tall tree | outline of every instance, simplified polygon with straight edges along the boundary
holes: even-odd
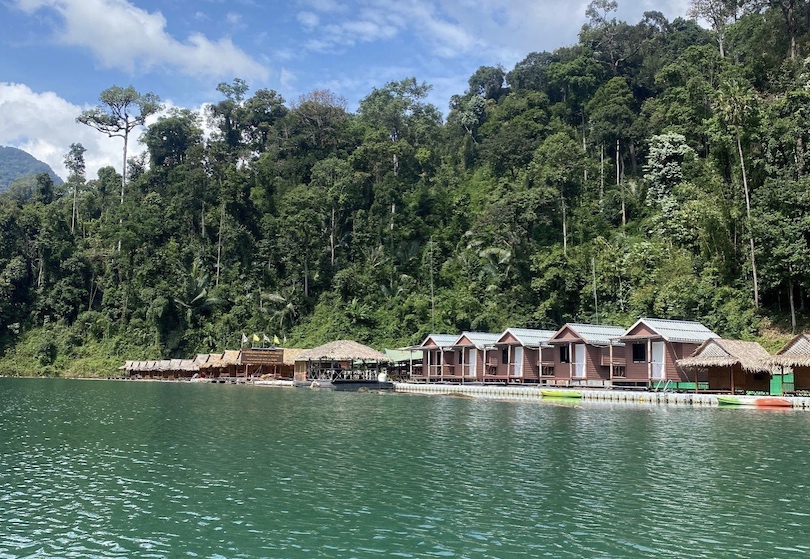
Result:
[[[75,233],[75,228],[77,217],[77,201],[79,188],[84,185],[85,179],[85,163],[84,154],[86,150],[81,143],[71,143],[70,150],[65,156],[64,163],[69,172],[68,182],[71,186],[73,193],[72,200],[71,233]]]
[[[726,30],[730,23],[736,19],[738,7],[737,0],[691,0],[690,7],[687,14],[694,19],[706,20],[711,26],[716,35],[721,58],[725,56],[725,40]]]
[[[77,118],[77,122],[87,125],[111,137],[121,137],[123,141],[123,160],[121,194],[121,204],[123,204],[127,178],[127,152],[129,135],[136,128],[145,124],[146,119],[162,109],[159,97],[153,93],[139,93],[131,86],[124,88],[117,86],[113,86],[101,92],[99,98],[101,105],[83,111]]]
[[[745,199],[746,208],[747,226],[749,233],[750,255],[752,271],[754,302],[755,309],[759,307],[759,292],[756,266],[754,233],[751,218],[751,198],[748,177],[743,148],[743,136],[752,130],[752,125],[756,118],[758,109],[756,93],[747,82],[738,78],[730,78],[723,81],[716,97],[715,106],[720,124],[726,127],[731,133],[735,141],[739,159],[741,176]]]

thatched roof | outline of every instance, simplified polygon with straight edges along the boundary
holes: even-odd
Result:
[[[803,333],[796,336],[786,343],[771,359],[771,364],[790,367],[810,367],[810,334]]]
[[[236,365],[240,364],[239,359],[240,350],[227,350],[221,354],[210,354],[205,362],[199,365],[199,369],[221,369],[231,365]]]
[[[372,348],[350,340],[340,340],[325,344],[315,348],[303,351],[294,359],[297,361],[320,361],[324,360],[335,361],[364,361],[389,362],[390,358],[384,354]]]
[[[284,348],[283,351],[283,361],[282,361],[284,365],[294,365],[294,364],[298,357],[302,352],[306,351],[305,349],[289,348]]]
[[[692,356],[678,360],[678,365],[685,369],[725,368],[739,365],[744,371],[752,373],[761,372],[770,372],[770,354],[759,343],[736,340],[714,338],[707,340],[696,349]]]

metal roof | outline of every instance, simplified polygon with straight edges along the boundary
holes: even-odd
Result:
[[[625,336],[642,323],[646,325],[651,329],[659,334],[665,341],[674,342],[686,342],[701,343],[708,339],[720,337],[699,322],[646,318],[641,318],[624,333]]]
[[[457,335],[447,334],[429,334],[425,339],[419,346],[415,346],[415,348],[424,348],[433,347],[444,348],[453,346],[458,337]],[[435,344],[434,346],[430,346],[424,345],[427,343],[428,339],[432,340]]]
[[[501,334],[497,334],[481,332],[473,332],[465,331],[459,336],[457,336],[453,345],[455,346],[459,345],[459,342],[462,337],[466,337],[477,348],[481,349],[493,346],[501,336]]]
[[[541,345],[546,345],[546,343],[555,333],[555,331],[547,330],[540,330],[516,328],[509,328],[500,336],[498,341],[506,335],[510,334],[521,343],[521,345],[529,347],[538,347]]]
[[[583,324],[575,323],[570,323],[563,326],[557,333],[566,327],[572,330],[586,343],[596,345],[610,345],[612,339],[620,337],[624,332],[623,327],[604,325]]]

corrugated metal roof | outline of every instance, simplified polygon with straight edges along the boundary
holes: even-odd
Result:
[[[384,353],[394,362],[398,362],[421,361],[423,357],[423,351],[419,350],[388,349],[384,349]]]
[[[547,330],[540,330],[516,328],[508,328],[499,338],[503,338],[506,334],[510,334],[520,342],[523,346],[534,347],[538,347],[545,344],[555,333],[555,331]]]
[[[473,332],[465,331],[459,336],[457,336],[453,345],[458,345],[462,337],[466,337],[476,348],[481,349],[488,347],[492,347],[497,340],[501,337],[501,334],[497,334],[482,332]]]
[[[585,343],[596,345],[609,345],[612,339],[619,337],[624,333],[624,328],[617,326],[571,323],[569,323],[563,327],[567,326],[578,334]]]
[[[641,318],[624,333],[626,334],[633,330],[638,324],[643,323],[656,332],[665,340],[671,342],[686,342],[701,343],[708,339],[720,337],[718,335],[700,323],[692,321],[669,320],[663,319],[645,318]]]
[[[457,335],[447,334],[429,334],[425,339],[419,346],[415,346],[420,348],[425,347],[434,347],[434,346],[426,346],[428,339],[433,340],[436,347],[442,348],[449,347],[453,346],[458,337]]]

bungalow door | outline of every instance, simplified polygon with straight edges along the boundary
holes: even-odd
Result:
[[[468,358],[467,363],[468,365],[467,370],[468,376],[472,377],[476,377],[477,373],[477,348],[472,348],[468,350]]]
[[[586,375],[586,349],[585,344],[574,344],[574,378],[584,378]]]
[[[665,374],[664,357],[665,351],[665,343],[660,341],[652,342],[651,357],[651,366],[652,380],[664,380],[666,375]]]
[[[523,377],[523,346],[514,346],[514,376],[519,378]]]

